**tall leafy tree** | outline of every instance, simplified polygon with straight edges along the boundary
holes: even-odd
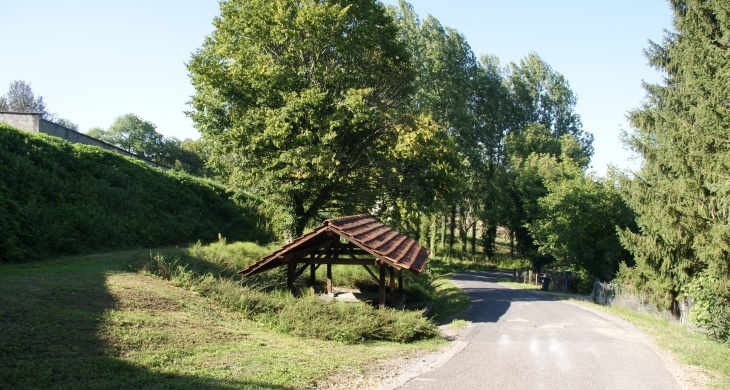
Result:
[[[626,136],[626,143],[643,158],[642,168],[631,177],[626,177],[621,186],[624,199],[636,213],[640,233],[625,229],[620,235],[622,243],[635,256],[637,264],[631,279],[638,287],[652,289],[665,305],[676,309],[676,299],[684,287],[703,271],[719,281],[714,284],[727,291],[730,272],[730,229],[728,208],[730,204],[730,106],[730,13],[730,0],[707,1],[674,0],[669,2],[674,10],[674,32],[667,32],[662,44],[652,43],[645,52],[650,64],[664,74],[664,83],[644,85],[649,99],[642,108],[628,113],[633,131]]]
[[[399,27],[401,40],[406,44],[413,57],[413,66],[416,76],[409,106],[410,111],[429,114],[452,140],[462,160],[462,165],[459,174],[461,185],[453,188],[448,197],[441,199],[446,209],[440,219],[442,224],[449,218],[449,242],[451,247],[457,226],[461,234],[463,248],[466,244],[466,232],[471,229],[473,238],[478,219],[483,218],[485,206],[490,205],[493,198],[489,196],[496,146],[500,141],[501,124],[499,108],[501,101],[506,95],[498,65],[491,60],[484,66],[479,62],[462,34],[455,30],[444,26],[431,15],[421,21],[409,4],[401,0],[397,6],[390,9]]]
[[[22,113],[38,113],[42,119],[52,121],[57,118],[47,108],[42,96],[36,96],[32,90],[31,84],[21,80],[17,80],[10,83],[6,94],[0,97],[0,111],[6,111]]]
[[[116,118],[110,127],[106,130],[99,128],[92,128],[86,133],[90,136],[109,143],[127,151],[152,160],[162,162],[169,153],[170,145],[176,143],[176,140],[168,140],[161,134],[156,131],[156,125],[149,121],[143,119],[134,114],[129,113]]]
[[[506,196],[503,201],[509,204],[509,214],[505,215],[504,221],[514,234],[519,252],[529,258],[536,270],[553,260],[551,254],[539,251],[539,246],[534,241],[528,228],[540,214],[539,200],[548,194],[548,184],[572,179],[582,174],[583,153],[578,141],[571,135],[565,134],[557,140],[544,125],[533,123],[520,132],[509,134],[505,139],[505,152],[509,160],[506,165],[502,183]]]
[[[616,229],[631,227],[635,230],[634,215],[621,198],[613,182],[580,172],[572,161],[568,160],[562,164],[570,164],[575,173],[573,177],[546,183],[547,194],[537,200],[537,211],[535,219],[528,226],[529,233],[534,240],[540,254],[555,257],[558,266],[585,272],[594,279],[607,280],[618,271],[620,262],[633,263],[631,257],[620,244]]]
[[[412,78],[408,54],[403,44],[396,39],[398,30],[381,3],[370,0],[308,0],[297,2],[282,0],[230,0],[220,2],[221,14],[214,21],[215,29],[188,64],[192,82],[196,89],[190,114],[206,141],[212,145],[212,156],[231,179],[231,184],[264,194],[283,207],[290,217],[289,235],[300,235],[308,221],[324,210],[371,207],[380,187],[380,178],[388,175],[386,154],[397,137],[396,131]]]
[[[583,130],[579,115],[574,110],[578,98],[571,90],[568,82],[563,75],[555,71],[535,53],[531,53],[517,63],[512,62],[507,69],[506,80],[513,98],[513,105],[510,120],[513,131],[519,131],[532,123],[537,123],[545,126],[556,139],[567,134],[572,136],[578,140],[586,156],[590,157],[593,152],[593,136]]]
[[[539,252],[527,228],[536,216],[537,200],[548,193],[542,175],[534,174],[535,157],[529,158],[533,153],[537,156],[552,156],[557,160],[570,159],[581,168],[587,167],[593,152],[593,135],[583,130],[579,115],[574,110],[577,99],[564,76],[554,70],[535,53],[531,53],[517,63],[510,63],[504,74],[504,81],[509,91],[508,107],[504,108],[505,144],[500,180],[504,203],[500,210],[502,214],[501,219],[509,228],[517,242],[518,251],[529,257],[536,269],[553,259]]]

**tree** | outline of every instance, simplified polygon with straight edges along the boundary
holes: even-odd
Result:
[[[566,180],[558,180],[547,183],[547,194],[538,199],[536,217],[528,227],[529,232],[538,248],[540,254],[554,257],[557,261],[556,265],[583,272],[595,279],[606,280],[608,275],[613,275],[618,271],[620,262],[633,264],[631,256],[621,245],[617,233],[617,229],[634,228],[634,215],[620,197],[618,192],[611,181],[594,177],[590,174],[578,174],[574,177]]]
[[[87,135],[109,143],[127,151],[148,159],[165,164],[170,162],[170,155],[176,147],[179,141],[173,138],[167,139],[161,134],[156,131],[156,127],[152,122],[146,121],[134,114],[130,113],[116,118],[110,127],[106,130],[96,127],[89,130]]]
[[[556,72],[535,53],[530,53],[518,63],[513,62],[509,65],[506,76],[506,80],[513,98],[512,116],[511,118],[513,131],[519,131],[532,123],[538,123],[544,125],[556,139],[566,134],[571,135],[578,140],[586,156],[590,157],[593,152],[592,144],[593,136],[583,130],[579,115],[574,112],[577,99],[564,76]]]
[[[308,221],[324,210],[367,210],[381,191],[381,178],[389,175],[386,155],[397,136],[395,129],[399,121],[412,78],[408,53],[396,38],[397,28],[380,3],[369,0],[307,0],[299,2],[280,0],[230,0],[221,2],[221,15],[214,20],[215,30],[193,55],[188,67],[196,91],[191,103],[193,109],[189,114],[209,144],[218,169],[227,174],[232,185],[266,195],[284,209],[290,218],[288,233],[292,236],[300,235]]]
[[[581,170],[587,167],[593,152],[593,136],[583,130],[579,115],[574,110],[577,99],[564,76],[556,72],[535,53],[531,53],[518,63],[510,63],[503,76],[510,97],[502,110],[505,130],[504,148],[499,182],[503,205],[497,209],[502,213],[500,220],[508,226],[517,242],[519,251],[530,258],[536,269],[553,258],[540,253],[526,227],[536,216],[538,198],[547,195],[547,189],[535,165],[547,163],[551,157],[556,163],[570,158]]]
[[[42,119],[53,121],[56,119],[56,115],[50,113],[47,108],[41,96],[35,96],[33,92],[30,84],[22,80],[17,80],[10,83],[6,95],[0,97],[0,111],[6,111],[22,113],[38,113]]]
[[[625,137],[626,144],[644,160],[639,171],[625,177],[621,185],[622,195],[628,205],[636,212],[639,231],[623,230],[620,235],[622,244],[636,257],[636,267],[625,271],[638,288],[652,290],[661,305],[679,311],[676,299],[684,288],[700,273],[714,280],[727,291],[730,286],[730,225],[727,220],[730,203],[730,182],[727,175],[730,170],[730,85],[727,80],[730,69],[730,33],[727,27],[730,23],[730,1],[676,1],[670,2],[674,10],[674,32],[667,32],[661,44],[651,42],[645,53],[651,65],[664,73],[664,84],[644,84],[649,99],[642,108],[628,113],[633,131]]]
[[[584,155],[578,141],[571,135],[565,134],[557,140],[544,125],[533,123],[519,133],[511,133],[505,139],[505,152],[509,159],[502,180],[506,197],[502,200],[508,204],[504,221],[513,233],[518,245],[518,250],[530,260],[534,268],[539,269],[554,259],[551,254],[539,251],[539,245],[535,243],[528,228],[540,214],[539,200],[549,193],[548,184],[573,179],[583,174]]]
[[[77,131],[79,127],[78,124],[74,123],[67,119],[63,118],[59,118],[55,120],[55,123],[59,125],[72,130]]]
[[[496,220],[491,219],[492,209],[496,203],[492,183],[496,162],[496,156],[503,132],[501,110],[508,95],[499,70],[498,61],[488,56],[483,64],[479,62],[462,34],[455,30],[444,26],[431,15],[421,21],[409,4],[401,0],[398,6],[388,8],[395,19],[400,31],[399,36],[412,54],[415,75],[414,90],[409,103],[409,111],[431,116],[451,139],[462,161],[459,174],[461,185],[453,187],[446,198],[440,199],[442,213],[439,219],[442,224],[449,218],[449,248],[453,245],[457,225],[461,234],[462,248],[466,247],[467,231],[472,230],[472,249],[475,245],[475,232],[479,218],[491,221],[489,230],[496,230]],[[434,213],[432,225],[436,224]]]

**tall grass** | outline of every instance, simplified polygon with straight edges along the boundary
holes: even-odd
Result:
[[[235,272],[270,252],[271,248],[262,247],[251,243],[235,243],[228,245],[220,242],[205,246],[198,244],[184,250],[171,250],[149,254],[149,258],[136,258],[129,264],[143,272],[168,280],[177,286],[189,289],[216,301],[230,309],[241,313],[248,318],[278,331],[304,337],[338,341],[350,344],[374,340],[409,342],[433,337],[438,334],[435,324],[423,316],[421,311],[378,310],[364,303],[325,302],[312,297],[297,298],[289,292],[277,289],[285,285],[285,276],[281,269],[275,269],[242,280]]]

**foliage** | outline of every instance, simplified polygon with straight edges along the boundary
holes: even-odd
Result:
[[[74,123],[67,119],[63,118],[59,118],[55,120],[56,124],[61,126],[75,131],[79,131],[79,127],[78,124]]]
[[[577,99],[564,76],[556,72],[534,52],[520,60],[519,64],[514,62],[510,63],[505,76],[507,84],[513,97],[513,117],[516,122],[513,126],[515,130],[519,131],[532,124],[539,124],[545,126],[554,138],[559,138],[565,135],[571,135],[579,142],[581,151],[587,162],[593,152],[592,144],[593,140],[592,134],[583,131],[579,115],[574,112]]]
[[[541,124],[532,124],[519,133],[509,134],[505,139],[505,149],[509,162],[503,174],[504,191],[507,195],[503,202],[510,204],[504,218],[517,239],[519,252],[531,260],[534,269],[538,269],[553,260],[552,256],[545,252],[539,251],[539,246],[534,240],[528,229],[539,216],[539,200],[548,194],[548,184],[559,183],[582,175],[582,169],[569,153],[575,151],[576,140],[570,135],[565,135],[560,138],[553,137],[548,128]]]
[[[31,84],[21,80],[17,80],[10,83],[6,94],[0,97],[0,111],[7,111],[21,113],[35,113],[39,114],[40,118],[51,121],[55,121],[56,115],[49,112],[41,96],[35,96],[31,88]]]
[[[231,194],[223,187],[211,181],[194,178],[179,172],[165,172],[138,161],[128,159],[116,153],[88,145],[72,144],[54,137],[24,132],[0,123],[0,229],[0,259],[15,260],[127,247],[152,246],[193,242],[197,240],[212,241],[219,232],[233,240],[270,240],[274,237],[266,225],[267,219],[261,210],[268,207],[263,201],[242,193]]]
[[[163,163],[163,160],[168,160],[169,150],[174,141],[166,139],[164,136],[156,131],[156,127],[153,123],[144,120],[133,114],[129,113],[116,118],[107,131],[97,127],[90,129],[86,134],[116,146],[129,152],[157,162]]]
[[[454,231],[457,227],[465,233],[461,234],[462,246],[466,246],[466,233],[470,228],[475,233],[478,218],[487,221],[491,227],[483,230],[490,232],[496,229],[497,219],[493,218],[496,198],[492,180],[505,121],[503,109],[507,91],[503,85],[498,63],[487,56],[483,65],[479,62],[462,34],[451,28],[443,26],[438,20],[431,16],[421,21],[410,5],[401,0],[397,7],[391,6],[389,10],[400,30],[399,38],[406,46],[411,54],[415,74],[414,89],[408,107],[408,111],[432,117],[436,124],[448,135],[453,153],[458,155],[460,162],[458,179],[449,191],[434,198],[411,200],[408,193],[399,193],[391,196],[398,198],[394,203],[393,213],[387,215],[403,230],[427,243],[432,251],[436,251],[436,239],[434,235],[438,225],[445,226],[448,214],[452,215],[449,230],[449,251],[453,243]],[[418,226],[419,219],[431,224],[431,237],[424,237]]]
[[[579,175],[574,178],[547,183],[547,194],[538,199],[536,218],[527,228],[538,246],[540,254],[551,256],[558,260],[556,266],[586,272],[592,279],[609,280],[615,274],[621,262],[633,263],[631,257],[622,247],[616,233],[617,228],[623,229],[634,225],[634,215],[623,202],[612,182],[597,178],[592,175]]]
[[[644,160],[641,169],[632,175],[626,175],[620,185],[622,197],[637,215],[638,232],[623,230],[620,234],[621,242],[634,256],[637,263],[635,272],[642,274],[647,284],[636,288],[658,288],[652,295],[665,296],[677,312],[676,299],[684,286],[703,284],[692,280],[702,274],[714,278],[726,286],[730,275],[730,257],[728,211],[730,200],[727,172],[730,168],[730,145],[727,141],[730,130],[730,85],[726,82],[730,68],[729,35],[728,30],[730,2],[722,1],[673,1],[675,32],[668,32],[661,44],[651,43],[646,53],[649,63],[664,74],[664,83],[660,85],[644,85],[649,98],[643,108],[630,112],[629,118],[634,131],[625,135],[625,143]]]
[[[349,211],[371,208],[382,177],[388,174],[385,155],[396,135],[394,129],[412,78],[407,53],[395,38],[397,31],[381,3],[365,0],[344,2],[339,0],[291,2],[282,0],[232,0],[221,2],[221,15],[214,20],[215,30],[193,55],[188,67],[196,93],[193,97],[190,115],[208,143],[214,160],[234,185],[266,196],[290,214],[289,235],[299,236],[307,223],[319,213],[328,210]]]
[[[718,340],[726,341],[730,341],[730,285],[717,278],[710,275],[707,271],[703,271],[692,280],[692,282],[684,286],[683,293],[692,298],[693,305],[690,312],[690,320],[695,324],[705,329],[710,336]]]

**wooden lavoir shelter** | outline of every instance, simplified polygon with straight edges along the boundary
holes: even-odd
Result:
[[[429,251],[415,241],[384,224],[377,219],[367,214],[362,214],[325,220],[321,225],[237,273],[248,276],[282,266],[288,266],[287,287],[292,289],[295,279],[309,269],[309,285],[314,287],[316,270],[323,264],[327,267],[326,292],[332,294],[332,264],[362,265],[379,285],[379,305],[381,309],[385,307],[386,285],[386,273],[389,274],[390,305],[395,307],[396,297],[395,277],[398,281],[397,295],[402,297],[402,271],[407,270],[416,274],[421,274],[428,259]],[[374,272],[370,267],[376,267]]]

